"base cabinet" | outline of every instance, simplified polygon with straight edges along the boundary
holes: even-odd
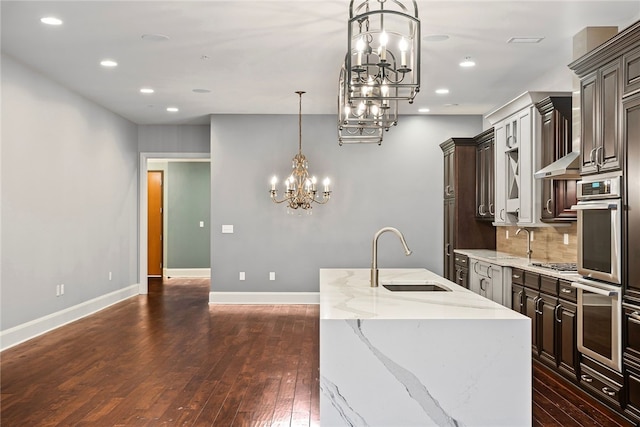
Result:
[[[622,411],[623,393],[623,376],[619,373],[583,355],[581,366],[580,382],[580,386],[600,400],[619,411]]]
[[[469,257],[469,289],[474,292],[486,298],[506,306],[510,306],[511,293],[507,297],[505,294],[506,287],[504,285],[503,274],[503,270],[508,268],[497,265]]]

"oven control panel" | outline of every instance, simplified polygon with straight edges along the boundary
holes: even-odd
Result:
[[[605,177],[595,177],[586,177],[582,180],[578,182],[577,195],[580,200],[590,199],[617,198],[621,195],[620,189],[621,189],[621,176]]]

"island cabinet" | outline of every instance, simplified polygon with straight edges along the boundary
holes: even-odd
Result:
[[[476,142],[474,138],[452,138],[440,144],[444,158],[443,214],[444,219],[443,276],[452,281],[456,281],[456,273],[454,249],[460,249],[495,248],[496,241],[495,230],[490,223],[475,220],[475,190]]]
[[[477,141],[476,158],[476,217],[481,220],[486,220],[493,221],[495,213],[495,204],[494,191],[495,187],[494,180],[494,148],[495,142],[494,133],[494,129],[490,128],[473,138]]]
[[[542,126],[541,133],[541,169],[572,152],[571,122],[572,104],[571,97],[548,97],[535,104],[541,115]],[[541,207],[540,218],[545,222],[573,221],[577,220],[577,213],[570,208],[577,203],[577,179],[542,179],[541,184]]]
[[[581,93],[580,111],[581,121],[581,175],[624,169],[624,140],[622,123],[624,114],[622,106],[623,98],[631,96],[640,89],[640,20],[598,47],[569,64],[569,68],[573,70],[580,79]]]
[[[495,191],[494,224],[499,226],[512,225],[533,227],[543,225],[540,219],[542,181],[534,178],[534,173],[541,168],[541,150],[542,116],[534,105],[548,97],[570,97],[570,92],[526,92],[504,106],[485,116],[494,127],[495,141],[494,155],[495,159],[494,168]]]

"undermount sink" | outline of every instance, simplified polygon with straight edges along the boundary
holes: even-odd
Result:
[[[403,283],[400,281],[395,281],[390,283],[384,284],[383,282],[382,286],[390,291],[395,292],[422,292],[445,291],[452,291],[436,282],[427,282],[417,283],[413,282]]]

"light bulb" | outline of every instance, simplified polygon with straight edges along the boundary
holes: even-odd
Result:
[[[387,33],[383,31],[380,35],[380,39],[379,39],[381,47],[382,46],[386,46],[386,45],[388,42],[388,37]]]
[[[277,183],[277,177],[275,176],[273,176],[271,180],[271,184],[274,185]]]
[[[356,50],[359,52],[363,52],[365,47],[365,43],[363,38],[361,36],[356,43]]]
[[[402,52],[406,52],[408,48],[408,44],[407,40],[403,37],[399,43],[399,48]]]
[[[383,97],[387,97],[389,92],[389,87],[385,84],[384,83],[381,87],[381,93]]]

